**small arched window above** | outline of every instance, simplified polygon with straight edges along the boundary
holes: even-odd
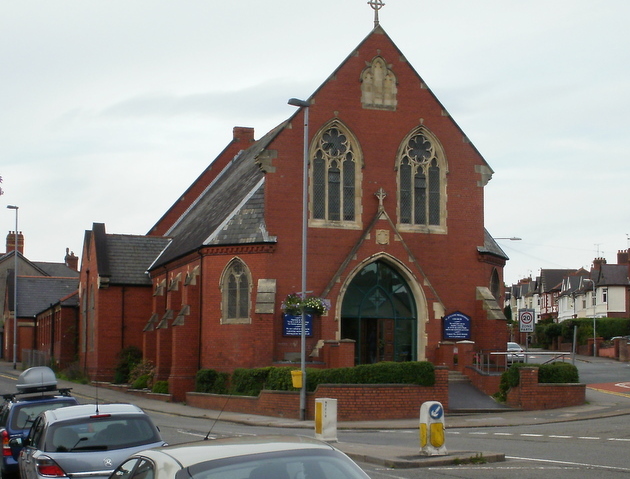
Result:
[[[490,281],[490,290],[495,299],[499,300],[500,292],[500,283],[499,276],[498,272],[496,268],[493,268]]]
[[[251,323],[249,312],[251,307],[250,298],[251,287],[252,281],[250,272],[244,262],[238,258],[234,258],[225,268],[222,276],[220,285],[222,294],[222,324],[234,324]]]
[[[389,66],[382,57],[377,56],[368,64],[361,74],[361,101],[364,108],[371,109],[395,110],[397,105],[397,78]]]
[[[446,233],[446,161],[442,147],[435,137],[424,126],[415,130],[406,137],[399,148],[396,165],[398,172],[398,220],[401,230],[425,232]]]

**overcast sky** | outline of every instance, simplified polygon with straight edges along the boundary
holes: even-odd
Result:
[[[63,262],[66,247],[80,256],[84,233],[95,222],[104,222],[108,233],[144,234],[231,140],[233,126],[255,127],[257,139],[293,113],[289,97],[307,98],[372,30],[374,15],[366,0],[73,0],[0,0],[0,173],[5,193],[0,199],[0,238],[15,228],[15,210],[5,209],[6,204],[19,205],[19,229],[24,232],[27,258],[37,261]],[[630,0],[386,0],[379,17],[383,27],[496,173],[486,188],[486,227],[494,237],[522,237],[522,241],[498,240],[510,259],[504,272],[508,284],[547,268],[588,268],[597,254],[615,264],[617,250],[628,248],[630,208],[628,181],[630,114]]]

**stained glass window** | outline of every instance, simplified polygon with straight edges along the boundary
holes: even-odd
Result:
[[[442,161],[434,142],[423,132],[419,131],[411,135],[403,146],[398,162],[399,188],[399,205],[400,223],[410,225],[439,226],[442,218],[442,176],[441,165]]]
[[[331,222],[355,222],[356,200],[355,190],[357,181],[357,158],[356,149],[353,145],[348,135],[341,126],[336,123],[324,130],[315,143],[312,166],[312,215],[313,219]]]

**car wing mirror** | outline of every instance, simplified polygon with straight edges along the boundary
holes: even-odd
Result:
[[[27,441],[25,438],[21,437],[14,437],[9,440],[9,446],[13,448],[19,448],[23,447],[27,445]]]

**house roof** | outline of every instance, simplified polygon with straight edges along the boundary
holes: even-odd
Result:
[[[68,278],[29,276],[18,276],[18,288],[17,292],[18,300],[18,317],[34,317],[42,311],[59,302],[61,298],[67,297],[77,291],[79,282],[78,278]]]
[[[138,285],[151,285],[151,279],[146,273],[154,260],[164,249],[169,242],[169,238],[158,237],[112,234],[106,234],[105,239],[105,247],[100,254],[106,254],[108,271],[99,271],[99,275],[109,277],[110,284]]]
[[[628,276],[629,272],[628,269],[628,265],[624,264],[619,265],[617,264],[602,264],[595,280],[597,286],[626,286],[630,284]]]
[[[254,243],[275,242],[277,238],[267,235],[264,214],[264,173],[257,161],[259,155],[285,126],[286,122],[272,130],[246,150],[242,151],[233,159],[171,228],[166,234],[173,239],[151,267],[152,269],[196,250],[203,246]]]
[[[35,262],[32,263],[45,272],[48,276],[63,277],[79,277],[79,272],[70,268],[64,263]]]
[[[542,293],[550,292],[556,290],[560,290],[563,278],[570,274],[575,273],[576,269],[541,269],[540,282],[540,288]]]

